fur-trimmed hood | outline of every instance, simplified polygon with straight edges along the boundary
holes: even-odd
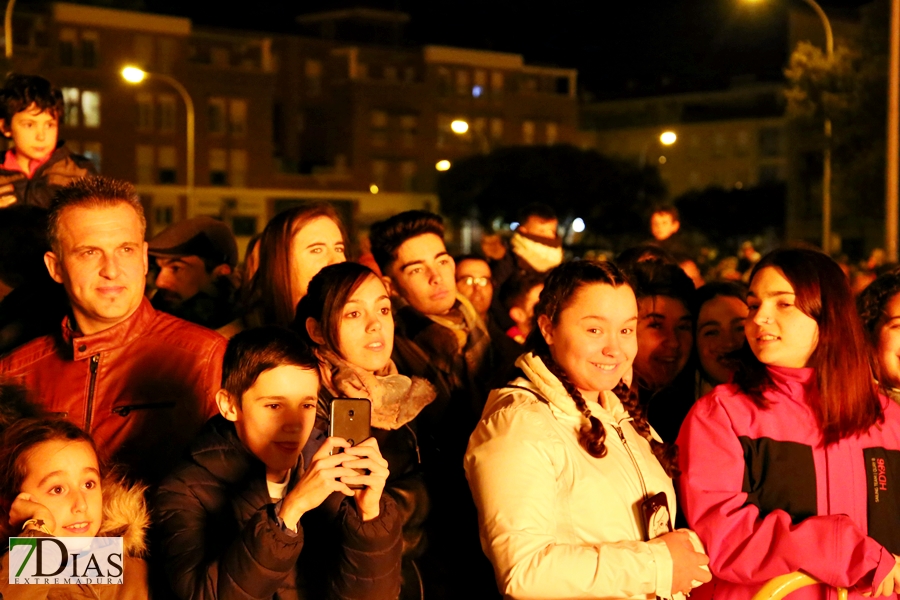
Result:
[[[150,517],[145,498],[147,486],[142,484],[129,484],[118,474],[114,472],[107,475],[102,482],[103,510],[103,520],[98,536],[111,537],[123,537],[124,552],[127,556],[144,557],[147,552],[146,532],[150,524]]]

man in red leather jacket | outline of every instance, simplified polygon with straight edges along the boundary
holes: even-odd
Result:
[[[24,383],[38,403],[50,412],[59,414],[91,433],[101,454],[127,466],[130,475],[155,484],[168,472],[207,419],[217,412],[213,397],[221,382],[221,367],[226,341],[220,335],[153,309],[143,295],[148,264],[144,213],[132,185],[102,177],[89,177],[74,182],[59,192],[49,214],[48,235],[52,250],[45,255],[45,263],[52,278],[65,287],[72,313],[63,320],[61,333],[38,338],[0,359],[0,374]]]

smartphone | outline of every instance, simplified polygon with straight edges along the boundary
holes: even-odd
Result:
[[[335,398],[330,405],[329,425],[328,432],[329,437],[339,437],[345,439],[351,446],[359,443],[370,437],[371,405],[369,399],[343,398]],[[361,489],[365,486],[348,484],[351,489]],[[356,470],[362,475],[368,474],[363,470]],[[342,448],[336,448],[335,452],[342,452]]]

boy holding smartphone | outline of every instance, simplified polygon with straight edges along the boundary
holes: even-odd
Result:
[[[389,472],[373,438],[352,446],[341,438],[328,438],[306,466],[300,455],[313,426],[319,383],[316,357],[292,332],[274,326],[243,331],[229,342],[223,362],[223,388],[215,396],[221,414],[210,420],[189,450],[189,456],[159,485],[154,510],[159,557],[171,590],[181,599],[242,597],[263,598],[315,598],[324,597],[394,599],[399,593],[401,550],[401,524],[395,503],[382,493]]]

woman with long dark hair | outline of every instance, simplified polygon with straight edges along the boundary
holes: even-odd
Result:
[[[332,206],[324,202],[289,209],[279,213],[268,223],[259,241],[259,262],[257,270],[251,282],[248,303],[249,312],[243,321],[246,326],[275,325],[288,327],[294,319],[297,303],[306,294],[310,279],[325,266],[346,261],[346,235],[342,222]]]
[[[892,595],[900,580],[900,568],[893,553],[900,553],[900,490],[894,490],[894,479],[900,475],[900,408],[877,393],[867,357],[866,342],[846,277],[837,264],[821,252],[787,248],[766,255],[752,270],[745,328],[748,348],[732,384],[719,386],[695,404],[677,441],[681,453],[679,489],[688,523],[695,528],[709,550],[716,598],[750,598],[769,578],[801,570],[831,586],[850,588],[851,594]],[[795,591],[795,597],[823,599],[830,593],[824,586]]]
[[[674,448],[662,442],[646,421],[636,398],[626,387],[637,350],[636,329],[639,311],[633,290],[622,274],[613,264],[581,261],[562,264],[550,272],[534,312],[536,324],[528,341],[531,351],[521,356],[516,363],[522,374],[505,387],[491,392],[482,418],[471,438],[465,460],[466,472],[478,510],[482,547],[493,564],[500,593],[511,598],[603,598],[671,597],[709,579],[705,556],[693,533],[672,530],[676,507],[671,477],[676,471]]]

